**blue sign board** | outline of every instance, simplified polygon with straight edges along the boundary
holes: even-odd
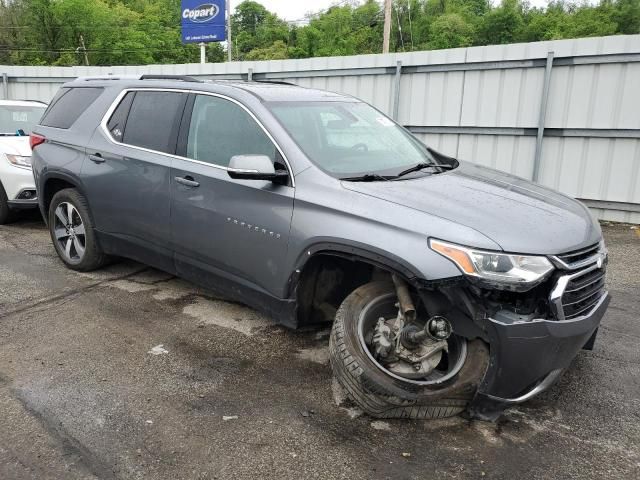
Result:
[[[181,20],[182,32],[182,39],[183,43],[218,42],[226,40],[225,4],[226,0],[182,0]]]

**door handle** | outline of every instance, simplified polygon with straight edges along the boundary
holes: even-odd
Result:
[[[196,181],[191,176],[188,176],[184,177],[175,177],[176,182],[178,183],[186,186],[195,188],[200,186],[200,183]]]
[[[96,153],[92,155],[89,155],[89,160],[97,164],[106,162],[105,161],[105,160],[100,153]]]

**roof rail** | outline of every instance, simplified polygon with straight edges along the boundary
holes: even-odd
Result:
[[[300,86],[291,82],[290,82],[278,80],[260,79],[255,79],[255,78],[251,80],[257,83],[279,84],[283,85]]]
[[[43,101],[30,99],[11,99],[9,100],[16,101],[26,102],[39,103],[45,105],[45,106],[49,104]]]
[[[139,80],[141,76],[139,75],[114,75],[109,74],[101,76],[84,76],[76,78],[76,81],[100,81],[115,80],[113,81],[120,80]]]
[[[148,74],[140,76],[140,80],[172,80],[188,82],[192,82],[203,83],[203,81],[190,76],[180,75],[164,75]]]

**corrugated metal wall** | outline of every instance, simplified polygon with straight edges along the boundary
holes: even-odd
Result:
[[[5,97],[50,100],[61,83],[78,76],[154,73],[201,76],[209,78],[286,80],[300,85],[351,94],[373,104],[409,128],[421,139],[445,153],[532,179],[537,171],[538,182],[586,201],[602,219],[640,223],[640,35],[633,35],[422,52],[259,62],[120,67],[1,67]]]

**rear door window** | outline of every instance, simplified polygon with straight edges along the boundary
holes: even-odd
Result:
[[[50,127],[66,129],[70,128],[80,116],[102,93],[104,89],[99,87],[77,88],[62,88],[54,98],[40,122],[41,125]]]
[[[122,143],[170,154],[175,153],[177,132],[187,96],[185,93],[160,91],[136,91],[132,101],[122,139]]]

